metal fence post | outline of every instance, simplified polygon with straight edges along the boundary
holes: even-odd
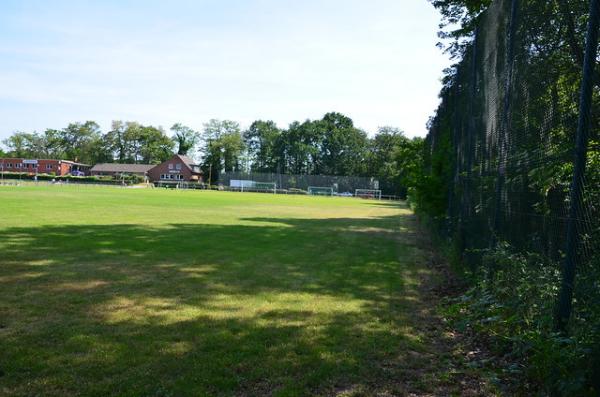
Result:
[[[471,53],[471,67],[468,78],[469,82],[467,125],[465,143],[465,174],[463,184],[461,210],[463,214],[459,232],[459,249],[462,256],[466,248],[472,248],[467,246],[467,232],[472,221],[472,213],[471,186],[474,150],[475,144],[474,140],[475,128],[475,108],[474,104],[477,87],[477,58],[478,54],[477,50],[479,31],[478,25],[475,30]]]
[[[580,93],[580,103],[577,130],[573,177],[570,192],[570,206],[568,219],[565,258],[563,267],[561,289],[558,302],[556,318],[557,329],[564,332],[568,324],[572,309],[573,288],[578,254],[577,250],[580,237],[578,221],[582,211],[583,180],[586,163],[589,136],[594,67],[596,62],[598,39],[598,32],[600,20],[600,0],[590,0],[589,20],[587,29],[582,79]]]

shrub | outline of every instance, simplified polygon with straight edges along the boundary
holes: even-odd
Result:
[[[474,275],[474,286],[447,310],[458,328],[469,327],[490,337],[491,347],[504,354],[508,354],[512,361],[523,361],[525,365],[506,370],[521,373],[539,386],[545,394],[569,396],[597,396],[598,385],[594,384],[600,376],[598,355],[600,351],[598,341],[600,322],[596,306],[592,305],[586,317],[575,315],[571,327],[573,332],[567,337],[554,331],[554,309],[560,285],[560,263],[549,263],[548,259],[532,253],[515,253],[509,245],[502,243],[494,250],[485,250],[481,253],[482,265]],[[596,267],[595,280],[600,274]]]

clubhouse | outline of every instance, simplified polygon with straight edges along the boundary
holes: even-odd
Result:
[[[149,182],[202,182],[202,172],[199,165],[187,156],[176,154],[169,159],[157,165],[142,164],[102,163],[91,166],[67,160],[43,159],[5,158],[0,159],[0,172],[17,172],[35,174],[40,173],[61,176],[69,175],[84,176],[82,175],[119,177],[123,175],[137,175],[146,177]]]
[[[37,173],[52,174],[59,176],[72,175],[89,175],[90,165],[75,162],[67,160],[49,159],[36,159],[14,158],[0,158],[0,171],[5,172],[15,172],[35,174]]]

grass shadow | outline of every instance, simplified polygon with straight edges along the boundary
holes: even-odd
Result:
[[[419,384],[409,369],[423,364],[413,352],[426,352],[427,346],[414,329],[414,312],[419,303],[414,287],[421,268],[419,251],[415,248],[410,215],[357,219],[308,219],[246,218],[247,225],[175,224],[158,227],[134,225],[84,225],[1,229],[0,234],[0,345],[3,355],[0,359],[0,392],[13,395],[281,395],[332,394],[350,385],[367,383],[398,394],[410,383]]]

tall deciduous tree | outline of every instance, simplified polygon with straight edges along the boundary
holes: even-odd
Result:
[[[296,121],[290,124],[287,130],[283,132],[280,143],[283,149],[283,172],[298,174],[314,174],[318,158],[323,129],[318,127],[317,122],[308,120],[302,123]]]
[[[203,143],[201,150],[203,157],[203,167],[205,171],[209,168],[212,168],[212,174],[216,176],[220,171],[236,171],[240,169],[244,150],[244,143],[239,124],[233,121],[212,119],[204,125],[204,129],[202,137]]]
[[[68,126],[60,131],[60,135],[61,143],[64,149],[65,156],[71,160],[92,164],[96,162],[96,151],[101,145],[101,141],[102,137],[99,125],[93,121],[87,121],[83,123],[78,122],[69,124]]]
[[[432,4],[440,13],[442,18],[438,35],[442,40],[447,40],[446,49],[454,58],[459,58],[464,54],[465,46],[473,35],[479,15],[489,6],[492,0],[429,0]],[[444,43],[438,43],[438,46],[443,47]]]
[[[18,157],[35,157],[37,153],[35,145],[36,138],[35,134],[23,132],[18,131],[14,133],[9,137],[2,142],[7,148],[11,156]]]
[[[126,137],[127,123],[120,120],[112,120],[111,130],[104,136],[105,144],[109,149],[113,156],[118,162],[122,163],[130,160],[130,145]]]
[[[280,149],[281,148],[280,141],[282,132],[273,121],[267,121],[257,120],[244,132],[243,137],[247,150],[252,170],[258,172],[276,172],[280,168],[282,155]]]
[[[354,127],[353,122],[350,118],[339,113],[328,113],[317,124],[322,130],[320,135],[321,139],[319,157],[318,155],[319,163],[318,172],[323,174],[338,175],[358,175],[365,172],[364,162],[367,144],[367,133]]]
[[[173,133],[172,139],[176,143],[177,147],[177,153],[181,155],[187,155],[200,141],[200,134],[196,131],[189,127],[185,126],[180,123],[176,123],[170,128]]]

